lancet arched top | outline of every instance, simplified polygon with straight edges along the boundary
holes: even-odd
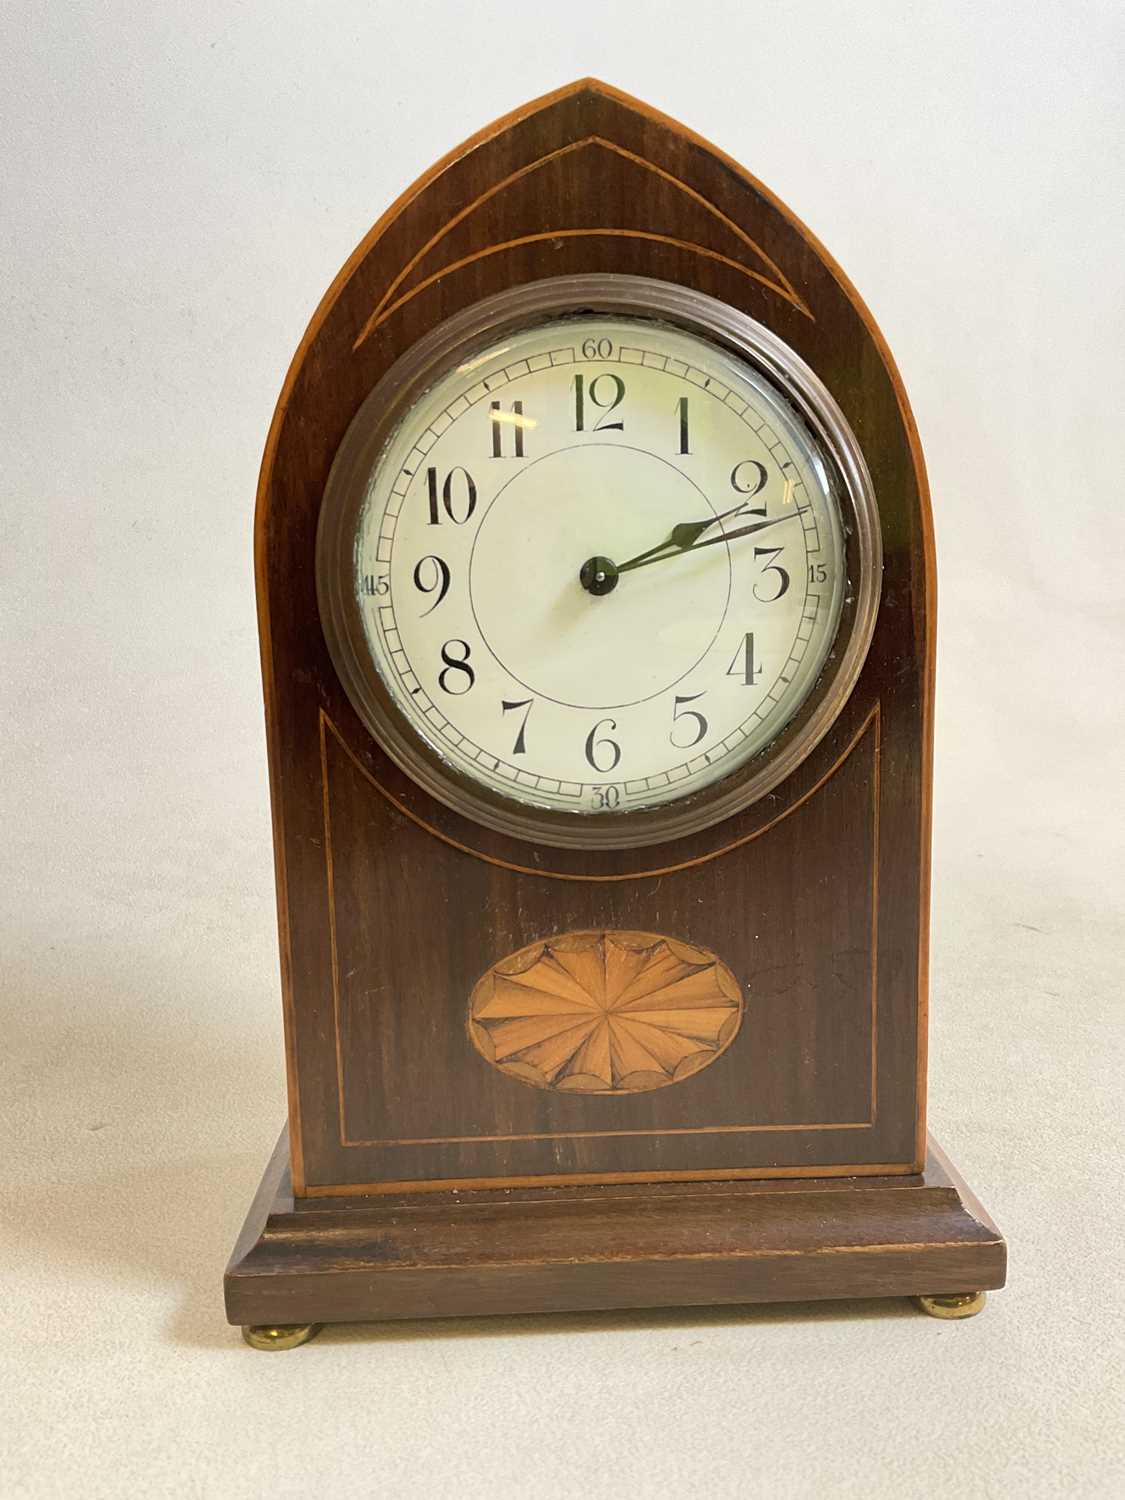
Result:
[[[559,851],[550,874],[620,877],[703,858],[736,846],[809,792],[877,709],[888,735],[899,711],[923,717],[922,744],[928,744],[931,692],[933,571],[930,515],[915,429],[898,373],[872,317],[840,268],[794,214],[736,162],[676,122],[596,80],[584,79],[515,110],[451,152],[401,195],[365,236],[321,301],[291,365],[269,435],[259,489],[255,556],[276,813],[290,796],[305,799],[292,767],[317,753],[322,714],[372,779],[405,813],[451,843],[487,858],[524,864],[528,851],[436,804],[390,763],[356,719],[332,668],[318,623],[312,562],[320,503],[333,458],[359,406],[398,357],[444,320],[499,290],[566,274],[619,272],[692,287],[744,311],[785,341],[826,383],[859,441],[875,485],[883,535],[884,599],[868,663],[835,730],[782,789],[783,793],[669,849],[605,852],[597,858]],[[896,688],[886,688],[893,661]]]

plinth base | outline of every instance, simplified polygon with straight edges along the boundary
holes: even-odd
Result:
[[[243,1327],[288,1329],[320,1323],[819,1299],[917,1296],[967,1306],[956,1294],[978,1293],[1004,1285],[1007,1249],[999,1232],[932,1140],[924,1173],[907,1176],[675,1183],[294,1199],[288,1168],[288,1134],[283,1131],[226,1270],[226,1317]]]

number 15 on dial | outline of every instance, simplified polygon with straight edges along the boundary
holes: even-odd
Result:
[[[367,471],[342,553],[350,559],[349,599],[360,621],[360,645],[400,723],[458,783],[523,809],[597,816],[665,806],[703,793],[762,756],[801,712],[836,642],[848,585],[848,559],[838,480],[822,438],[769,374],[698,331],[643,317],[587,314],[539,318],[446,365],[407,410]]]

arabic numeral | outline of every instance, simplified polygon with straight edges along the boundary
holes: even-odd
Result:
[[[679,433],[679,446],[678,451],[680,455],[689,455],[691,450],[689,444],[690,440],[689,431],[689,397],[683,396],[678,399],[677,406]]]
[[[767,574],[776,574],[776,591],[769,594],[761,594],[758,590],[758,583],[756,582],[753,589],[754,597],[761,602],[776,602],[786,593],[790,585],[790,576],[787,570],[778,563],[771,560],[762,567],[763,577]],[[784,551],[783,547],[755,547],[754,554],[756,559],[760,557],[777,558]]]
[[[827,565],[823,562],[810,562],[808,566],[808,582],[811,584],[817,584],[826,582],[828,577]]]
[[[572,383],[575,396],[575,431],[581,432],[586,430],[587,402],[602,412],[591,431],[623,430],[623,420],[609,421],[609,417],[621,403],[625,395],[625,384],[620,376],[608,372],[597,375],[587,385],[584,375],[576,375]]]
[[[455,467],[449,471],[439,489],[437,469],[429,466],[426,472],[429,512],[429,525],[440,525],[441,509],[454,524],[463,525],[470,519],[475,510],[477,502],[477,490],[473,477],[462,467]],[[464,514],[457,513],[460,508]]]
[[[621,759],[621,748],[618,743],[607,735],[599,735],[604,725],[610,730],[616,730],[616,721],[610,718],[606,718],[597,722],[588,734],[585,744],[585,758],[592,768],[602,774],[608,774],[616,768]],[[608,763],[599,764],[599,754],[602,761],[606,761],[608,756]]]
[[[428,554],[419,560],[413,571],[413,580],[415,588],[425,596],[437,592],[437,597],[428,609],[424,610],[419,618],[423,618],[440,605],[449,590],[451,579],[451,571],[448,564],[440,557],[434,554]],[[432,565],[428,572],[425,568],[426,563]],[[432,580],[427,582],[427,576]]]
[[[594,788],[591,797],[591,805],[597,810],[611,810],[617,808],[620,803],[620,788],[615,785],[609,785],[604,787]]]
[[[703,692],[691,695],[676,695],[673,710],[673,727],[669,734],[670,743],[679,749],[689,749],[699,744],[707,734],[709,727],[707,719],[700,711],[681,706],[695,701],[703,696]],[[685,719],[694,721],[695,728],[693,734],[690,726],[682,726],[693,736],[686,740],[675,738],[677,724],[682,724]]]
[[[502,700],[502,713],[506,713],[524,708],[524,712],[514,744],[512,754],[519,755],[526,753],[526,732],[529,715],[535,699],[512,701]]]
[[[736,464],[731,471],[730,483],[733,490],[749,499],[758,495],[765,487],[768,477],[765,465],[757,460],[743,460]],[[767,513],[767,506],[764,502],[760,507],[743,506],[739,513],[751,514],[765,517]]]
[[[455,638],[445,643],[441,649],[441,659],[445,664],[438,677],[439,687],[448,694],[455,696],[462,696],[470,690],[475,682],[475,673],[469,662],[471,652],[469,644],[465,640]],[[450,686],[451,681],[462,684],[462,675],[464,679],[463,685]],[[461,655],[453,655],[454,648],[459,648]],[[454,678],[451,674],[461,674]]]
[[[758,679],[761,668],[755,657],[754,632],[745,633],[743,641],[736,652],[725,675],[741,677],[743,685],[754,685]]]
[[[505,438],[505,429],[510,430],[513,436],[513,451],[516,458],[525,457],[524,441],[525,421],[522,400],[513,400],[510,413],[504,413],[501,401],[492,401],[490,411],[490,421],[492,437],[492,458],[504,458]]]

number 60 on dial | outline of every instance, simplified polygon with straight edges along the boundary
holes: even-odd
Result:
[[[878,601],[879,545],[871,483],[854,438],[825,388],[784,344],[727,306],[666,284],[619,276],[572,278],[515,289],[449,322],[393,369],[356,416],[331,474],[318,535],[318,588],[329,647],[354,707],[389,753],[436,796],[485,823],[549,843],[598,846],[652,842],[716,821],[775,785],[818,742],[859,673]]]

